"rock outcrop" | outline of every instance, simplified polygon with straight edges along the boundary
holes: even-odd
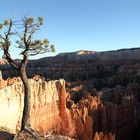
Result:
[[[99,132],[96,132],[93,140],[115,140],[115,135],[110,134],[112,133],[106,134],[102,133],[104,132],[97,133]]]
[[[132,92],[124,92],[124,90],[119,88],[119,91],[109,90],[108,89],[108,93],[111,96],[103,97],[108,94],[104,91],[103,93],[93,97],[90,93],[90,89],[88,92],[84,87],[84,92],[82,92],[82,96],[80,100],[76,103],[72,100],[70,95],[66,92],[64,79],[46,82],[38,76],[37,76],[30,80],[31,92],[31,113],[30,111],[31,119],[31,127],[36,130],[42,132],[42,133],[51,132],[68,136],[72,138],[83,140],[103,139],[112,140],[120,140],[124,138],[128,140],[132,140],[134,128],[135,115],[134,112],[134,101],[136,94],[133,93],[136,89],[134,85],[127,88]],[[23,101],[24,96],[23,91],[23,86],[21,82],[20,78],[14,78],[3,81],[8,85],[4,87],[2,86],[0,90],[0,127],[8,130],[11,132],[16,133],[20,129],[23,107],[24,106]],[[82,86],[74,88],[71,89],[80,91],[82,91]],[[95,88],[94,90],[95,94],[96,92]],[[128,131],[128,127],[129,129],[129,134]],[[104,98],[104,100],[101,99]]]
[[[72,111],[69,110],[66,106],[66,100],[65,81],[61,80],[46,82],[40,79],[36,81],[32,79],[30,80],[31,90],[31,113],[30,111],[31,119],[31,127],[41,132],[45,133],[51,131],[53,131],[53,133],[57,133],[66,135],[74,138],[78,138],[82,135],[86,135],[86,139],[88,136],[87,134],[88,134],[92,136],[92,122],[91,117],[87,118],[88,114],[88,113],[87,109],[81,110],[80,114],[74,114],[74,116],[72,116]],[[4,128],[10,131],[11,132],[16,133],[20,128],[22,115],[23,107],[23,98],[24,96],[23,91],[23,87],[21,83],[22,82],[15,82],[13,84],[0,89],[0,113],[1,111],[0,118],[0,127]],[[78,132],[80,131],[78,126],[81,126],[82,133]],[[83,117],[83,120],[81,124],[77,121],[81,121],[81,117]],[[91,127],[88,128],[87,122]],[[85,134],[90,130],[91,133],[89,133]],[[87,119],[91,120],[90,121],[89,123]],[[78,109],[74,110],[78,112]]]
[[[39,129],[43,131],[48,129],[51,128],[59,121],[60,117],[58,117],[60,113],[59,108],[59,101],[60,87],[57,86],[57,83],[61,85],[62,80],[58,81],[52,81],[47,83],[44,81],[40,81],[30,80],[31,90],[31,102],[32,106],[31,115],[31,123],[34,128]],[[23,98],[24,96],[23,91],[23,87],[21,82],[17,82],[19,83],[13,83],[13,84],[0,89],[0,108],[1,110],[0,121],[1,126],[9,129],[15,132],[17,128],[18,130],[20,127],[20,121],[22,116],[23,104]],[[44,118],[45,120],[49,120],[48,123],[49,124],[45,124]],[[4,82],[7,83],[9,82],[5,80]],[[53,124],[49,123],[51,122],[55,124]],[[47,128],[43,128],[46,127],[47,125]],[[4,112],[3,110],[4,107]],[[33,119],[35,118],[36,120]],[[9,117],[10,115],[10,119]]]

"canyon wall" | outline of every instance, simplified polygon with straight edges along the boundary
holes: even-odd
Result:
[[[0,128],[4,128],[5,129],[10,130],[10,132],[14,132],[14,133],[19,129],[22,115],[23,107],[23,88],[20,82],[18,85],[17,83],[14,84],[10,86],[7,86],[3,88],[0,89]],[[2,86],[2,83],[1,84]]]
[[[49,132],[57,133],[69,136],[77,139],[80,137],[83,139],[92,139],[92,121],[91,116],[87,118],[88,114],[87,115],[88,112],[86,108],[85,111],[81,109],[81,111],[78,109],[73,109],[73,112],[78,112],[76,113],[72,113],[66,106],[66,98],[67,94],[65,90],[65,81],[63,80],[58,80],[54,81],[46,82],[40,79],[36,80],[37,79],[30,79],[31,91],[31,113],[30,111],[31,119],[31,126],[32,128],[44,133]],[[17,81],[12,84],[8,86],[2,87],[0,90],[0,128],[5,129],[13,133],[15,133],[20,129],[23,107],[23,98],[24,96],[23,91],[23,87],[20,81]],[[81,118],[83,114],[84,116],[84,122],[82,121],[81,123]],[[5,83],[9,83],[8,81],[6,82],[5,80]],[[81,127],[79,130],[79,126]]]
[[[40,78],[40,81],[36,81],[32,79],[30,80],[31,90],[31,117],[31,123],[32,127],[40,130],[44,132],[44,131],[52,129],[52,126],[54,126],[54,124],[59,125],[59,118],[60,120],[59,113],[60,115],[59,102],[60,90],[63,82],[65,82],[63,80],[57,81],[51,81],[47,83],[48,82],[42,81]],[[20,81],[19,82],[15,82],[12,84],[8,86],[6,86],[0,89],[0,127],[3,127],[12,131],[13,132],[15,132],[20,129],[20,124],[22,116],[23,106],[23,96],[24,98],[23,90],[23,86]],[[5,83],[9,83],[9,82],[5,80],[5,81],[1,83],[1,85]],[[48,127],[46,128],[43,127]]]
[[[43,80],[36,76],[35,78],[29,80],[31,87],[31,113],[30,111],[31,119],[31,126],[32,128],[44,133],[49,132],[57,133],[69,136],[78,140],[85,140],[102,139],[103,140],[108,138],[110,140],[122,140],[123,137],[128,140],[132,140],[132,137],[134,129],[134,112],[133,97],[122,93],[123,92],[117,93],[120,95],[121,93],[121,103],[118,104],[118,100],[112,100],[114,96],[107,98],[105,102],[101,100],[101,97],[95,95],[94,97],[87,93],[87,96],[83,96],[76,104],[72,99],[71,101],[70,95],[66,92],[65,85],[65,80],[59,80],[51,81],[47,82]],[[23,107],[24,106],[23,101],[24,94],[23,93],[23,87],[21,83],[20,78],[15,78],[7,80],[1,81],[0,98],[0,127],[8,130],[11,132],[16,133],[20,129]],[[111,98],[112,102],[108,100]],[[2,87],[2,82],[4,84]],[[129,129],[129,134],[128,131],[128,127]],[[114,99],[118,99],[117,97]]]

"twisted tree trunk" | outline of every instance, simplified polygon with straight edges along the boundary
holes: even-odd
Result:
[[[27,61],[28,60],[27,57],[28,56],[24,57],[24,59],[21,63],[21,66],[19,70],[22,82],[23,82],[24,92],[24,104],[23,113],[21,125],[21,130],[24,130],[25,128],[25,126],[30,126],[30,117],[31,101],[31,92],[29,83],[26,71],[26,67]]]

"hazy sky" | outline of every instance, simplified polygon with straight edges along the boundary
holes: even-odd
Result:
[[[93,50],[98,51],[113,50],[123,48],[140,47],[140,0],[1,0],[0,7],[0,21],[5,18],[14,16],[15,14],[18,19],[22,17],[28,13],[33,16],[37,18],[39,16],[43,16],[45,22],[43,26],[39,32],[38,37],[47,37],[55,46],[57,50],[55,54],[62,52],[71,52],[79,50]]]

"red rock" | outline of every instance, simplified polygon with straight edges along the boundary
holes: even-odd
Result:
[[[77,104],[70,100],[69,96],[65,89],[65,80],[58,80],[54,81],[46,82],[40,79],[36,81],[32,79],[28,81],[30,81],[31,89],[31,126],[32,128],[44,133],[49,132],[57,133],[69,136],[76,139],[85,140],[93,140],[93,135],[97,139],[114,140],[114,135],[108,134],[111,132],[116,135],[116,139],[120,139],[124,137],[127,140],[132,137],[133,132],[134,128],[133,124],[134,124],[134,110],[132,101],[134,96],[121,96],[122,100],[122,104],[118,105],[112,102],[105,102],[103,103],[99,96],[91,97],[93,96],[86,96],[86,98],[82,98]],[[13,78],[8,86],[0,89],[0,112],[2,112],[0,115],[0,126],[5,127],[9,129],[13,132],[16,132],[16,130],[20,129],[20,126],[23,108],[23,86],[19,79]],[[70,103],[69,108],[67,108],[67,101]],[[7,81],[1,81],[2,84]],[[95,132],[100,132],[104,132],[98,134]],[[129,134],[127,133],[128,129],[129,127]]]
[[[103,132],[97,133],[99,132],[96,132],[93,140],[115,140],[115,135],[113,135],[110,133],[105,135]]]

